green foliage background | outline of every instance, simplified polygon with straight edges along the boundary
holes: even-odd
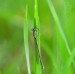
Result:
[[[40,39],[41,53],[45,68],[42,72],[44,72],[41,74],[74,74],[75,72],[74,58],[75,54],[75,0],[51,0],[52,3],[58,17],[60,24],[61,28],[60,30],[58,24],[57,26],[57,21],[54,20],[56,20],[50,9],[50,7],[48,1],[49,0],[38,0],[38,13],[39,17],[40,31]],[[29,30],[28,28],[29,35],[28,40],[29,38],[29,44],[30,60],[31,70],[31,74],[34,74],[34,45],[32,31],[34,23],[34,0],[0,0],[0,74],[28,74],[27,69],[25,54],[24,43],[24,34],[23,29],[26,18],[24,17],[26,12],[26,5],[28,2],[28,22]],[[65,42],[63,38],[63,36],[60,31],[62,30],[66,38],[66,42],[67,42],[71,52],[71,55],[67,50],[67,46],[66,48]]]

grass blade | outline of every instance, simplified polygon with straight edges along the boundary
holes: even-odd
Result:
[[[52,0],[47,0],[47,2],[49,6],[49,8],[52,14],[57,26],[62,37],[66,46],[67,50],[69,54],[70,55],[71,55],[71,51],[67,40],[62,28],[61,25],[59,18],[57,14],[51,1]],[[74,67],[75,65],[73,61]]]
[[[68,72],[68,70],[71,64],[74,59],[75,55],[75,47],[72,51],[71,55],[69,57],[66,62],[64,66],[64,71],[62,72]]]
[[[68,52],[71,56],[71,52],[69,47],[68,42],[64,33],[62,29],[60,21],[57,14],[51,1],[52,0],[47,0],[48,4],[52,14],[58,28],[60,32],[60,34],[61,34],[66,46]]]
[[[39,30],[38,32],[39,27],[38,14],[38,4],[37,0],[35,0],[34,13],[34,27],[37,31],[36,35],[38,47],[38,48],[40,52],[40,37]],[[37,60],[36,55],[36,53],[35,53],[37,49],[35,46],[34,59],[34,74],[42,74],[41,69],[41,65],[39,60],[38,58],[39,63],[37,63],[36,58]],[[36,46],[35,42],[34,45]]]
[[[45,41],[42,39],[42,44],[41,45],[42,46],[45,53],[49,56],[49,60],[51,60],[53,64],[54,67],[53,68],[55,67],[56,70],[55,72],[59,74],[58,66],[57,66],[57,63],[56,60],[49,46],[47,45],[46,41]],[[45,50],[46,48],[47,50]],[[57,72],[56,71],[57,71]]]
[[[28,20],[27,16],[28,10],[28,6],[26,6],[26,23],[24,23],[24,43],[26,56],[27,66],[28,70],[28,74],[31,74],[30,70],[30,66],[29,55],[29,50],[28,37]]]

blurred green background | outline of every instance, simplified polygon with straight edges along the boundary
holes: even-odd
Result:
[[[40,31],[41,53],[43,61],[45,68],[43,71],[43,74],[75,74],[74,58],[75,52],[74,50],[75,46],[75,0],[51,0],[55,9],[56,13],[61,24],[60,24],[64,34],[66,38],[66,40],[69,46],[70,50],[72,53],[70,54],[68,53],[67,48],[66,46],[63,38],[60,31],[61,31],[54,20],[54,18],[50,10],[48,2],[47,1],[49,0],[38,0],[38,13],[39,17]],[[28,74],[27,69],[25,53],[24,44],[24,34],[23,30],[25,20],[26,6],[27,2],[28,4],[28,17],[29,35],[29,44],[30,60],[31,70],[31,74],[34,74],[34,53],[33,55],[34,49],[34,44],[32,32],[33,27],[34,23],[34,0],[0,0],[0,74]],[[67,67],[67,65],[68,66],[68,70]],[[66,71],[64,70],[67,69]],[[71,64],[69,65],[67,64]]]

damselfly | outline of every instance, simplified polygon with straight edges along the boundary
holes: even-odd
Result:
[[[44,66],[42,60],[41,55],[39,51],[37,40],[36,35],[37,31],[36,28],[33,28],[32,32],[33,30],[33,34],[34,40],[36,51],[35,49],[36,59],[37,63],[39,63],[39,58],[40,60],[40,64],[41,62],[42,69],[44,69]]]

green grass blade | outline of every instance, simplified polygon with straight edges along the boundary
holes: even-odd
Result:
[[[66,62],[64,66],[64,71],[62,72],[68,72],[68,70],[71,65],[73,60],[74,60],[75,54],[75,47],[72,51],[71,55],[69,57]]]
[[[61,25],[60,21],[58,16],[52,3],[51,0],[47,0],[47,2],[49,6],[49,8],[51,12],[56,23],[56,27],[57,26],[62,37],[66,46],[67,50],[69,54],[70,55],[71,55],[71,51],[67,40],[62,28]],[[75,65],[73,61],[74,67]]]
[[[42,38],[42,44],[41,45],[46,54],[48,55],[53,64],[53,65],[55,68],[58,74],[59,72],[56,60],[50,48],[47,44],[46,41],[45,42]],[[47,50],[46,51],[46,49],[47,49]]]
[[[35,0],[34,13],[34,20],[35,24],[34,22],[34,28],[39,29],[39,25],[38,16],[38,2],[39,1]],[[34,74],[42,74],[41,69],[41,65],[39,60],[38,58],[39,63],[37,63],[36,58],[36,53],[34,51]],[[36,36],[38,45],[39,50],[40,52],[40,35],[38,29],[37,32]],[[36,46],[35,42],[34,45]],[[37,48],[34,49],[37,50]]]
[[[28,74],[31,74],[30,70],[30,66],[29,55],[29,50],[28,37],[28,19],[27,14],[28,16],[27,12],[28,14],[28,6],[26,6],[26,22],[24,24],[24,43],[26,56],[27,66],[28,70]]]
[[[48,4],[52,14],[58,28],[63,39],[65,43],[68,53],[71,55],[70,46],[69,48],[68,42],[62,28],[61,25],[59,18],[57,14],[51,1],[52,0],[47,0]]]

